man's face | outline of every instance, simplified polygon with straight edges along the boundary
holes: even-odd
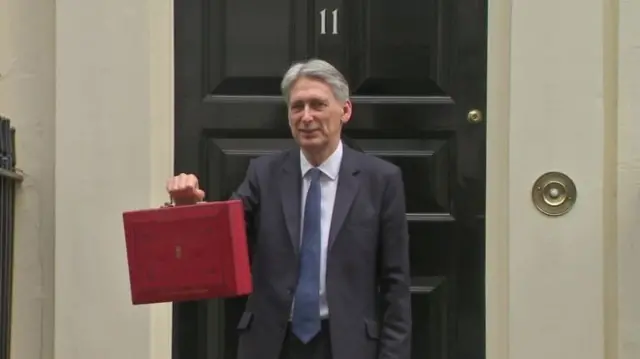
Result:
[[[309,151],[319,151],[331,145],[337,144],[340,139],[342,122],[347,122],[351,116],[351,101],[342,102],[335,98],[330,86],[323,81],[315,79],[302,77],[295,82],[290,93],[288,113],[289,121],[293,137],[298,143],[300,147]]]

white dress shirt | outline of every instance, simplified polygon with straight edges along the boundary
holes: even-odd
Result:
[[[343,146],[341,141],[332,155],[327,160],[317,167],[323,173],[320,177],[321,197],[321,243],[320,274],[320,307],[319,309],[321,318],[326,318],[329,316],[326,295],[326,266],[328,241],[338,182],[338,176],[341,164],[343,152]],[[301,230],[304,222],[304,211],[307,193],[310,186],[310,179],[307,175],[308,171],[314,167],[308,161],[301,151],[300,158],[301,173],[303,178],[301,201]]]

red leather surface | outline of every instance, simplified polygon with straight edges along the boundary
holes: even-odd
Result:
[[[246,295],[252,292],[252,281],[248,253],[243,206],[241,201],[234,200],[193,205],[123,212],[123,219],[130,281],[132,304],[142,304],[223,298]]]

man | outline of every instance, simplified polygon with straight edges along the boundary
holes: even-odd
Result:
[[[245,179],[232,197],[244,201],[248,232],[251,239],[254,292],[249,296],[245,311],[238,324],[239,336],[238,359],[410,359],[411,308],[410,303],[408,238],[403,181],[399,168],[380,159],[343,146],[341,139],[342,126],[350,120],[352,112],[348,85],[339,71],[325,61],[315,59],[293,65],[282,79],[282,92],[288,108],[289,126],[299,148],[257,158],[250,163]],[[169,180],[167,189],[176,205],[191,204],[204,200],[205,195],[195,176],[182,174]]]

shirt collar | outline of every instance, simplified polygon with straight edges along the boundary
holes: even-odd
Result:
[[[343,146],[340,140],[336,149],[332,155],[320,165],[317,168],[328,177],[332,180],[336,179],[338,175],[342,159],[343,151]],[[315,167],[309,163],[301,149],[300,154],[300,160],[301,172],[303,178],[311,168]]]

